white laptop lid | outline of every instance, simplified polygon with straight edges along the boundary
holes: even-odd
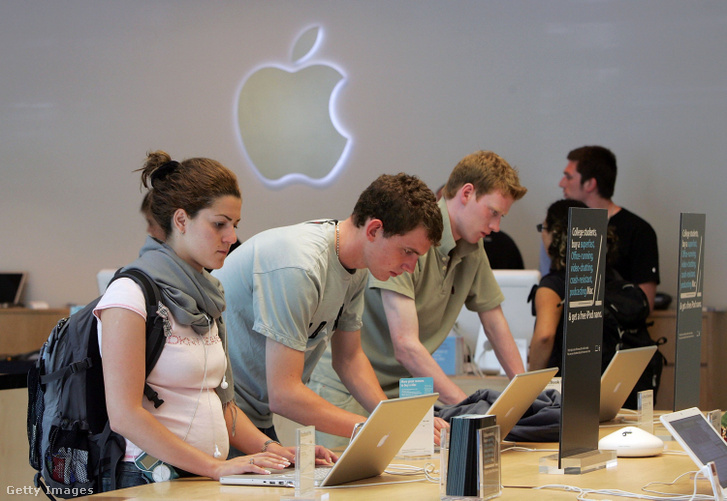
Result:
[[[380,475],[390,463],[430,408],[434,405],[438,397],[437,393],[425,395],[390,399],[380,402],[322,482],[320,487],[337,485]],[[273,485],[283,487],[292,487],[292,473],[280,474],[267,475],[245,474],[224,476],[219,479],[222,484],[235,485]]]
[[[27,275],[26,272],[2,272],[0,275],[0,305],[5,306],[19,306]]]
[[[102,295],[104,294],[108,285],[118,269],[119,268],[106,268],[100,270],[97,274],[97,283],[99,294]]]
[[[527,300],[534,285],[538,285],[541,277],[539,270],[535,269],[517,270],[497,269],[492,271],[505,299],[500,305],[514,339],[518,347],[524,365],[527,366],[527,353],[533,334],[535,318],[532,314],[531,305]],[[474,352],[474,361],[485,373],[494,374],[505,374],[496,356],[494,350],[487,338],[477,315],[475,314],[477,334]]]
[[[602,422],[614,419],[620,410],[656,351],[657,345],[617,351],[601,377],[600,412],[599,420]]]
[[[694,407],[660,416],[662,423],[700,469],[712,460],[715,464],[723,494],[727,491],[727,443],[714,428],[698,408]]]
[[[500,436],[503,441],[515,425],[555,375],[559,368],[547,368],[519,374],[514,377],[486,413],[486,415],[496,415],[496,424],[500,426]]]

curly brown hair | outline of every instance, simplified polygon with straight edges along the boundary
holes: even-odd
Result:
[[[144,199],[142,209],[146,208],[168,237],[172,230],[172,216],[177,209],[181,208],[193,219],[201,210],[211,206],[217,198],[228,195],[241,199],[241,195],[235,174],[215,160],[201,157],[187,159],[181,162],[173,161],[168,153],[159,150],[148,153],[143,167],[134,172],[141,171],[141,185],[149,190]]]
[[[403,235],[415,229],[421,225],[426,229],[428,238],[433,245],[438,245],[443,231],[443,224],[442,217],[433,192],[416,176],[401,173],[394,175],[381,175],[368,186],[361,194],[353,210],[352,219],[356,227],[362,227],[368,219],[373,218],[381,220],[383,225],[384,236],[388,238],[394,235]]]
[[[585,203],[576,200],[568,199],[562,199],[551,204],[547,211],[544,226],[546,230],[551,234],[551,242],[547,250],[548,255],[551,259],[551,270],[563,270],[566,266],[567,257],[568,225],[569,209],[573,207],[580,208],[588,208]],[[614,259],[617,248],[617,237],[612,228],[608,226],[606,238],[606,254],[607,264],[610,264]]]
[[[555,202],[550,205],[547,211],[544,224],[545,228],[551,235],[551,241],[547,251],[548,254],[551,259],[551,270],[560,270],[565,269],[567,252],[568,226],[569,209],[572,207],[587,208],[586,204],[577,200],[567,199],[563,199]]]

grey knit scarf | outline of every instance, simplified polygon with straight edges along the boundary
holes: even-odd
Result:
[[[200,273],[178,256],[171,247],[148,236],[140,252],[139,258],[123,269],[140,269],[156,282],[162,295],[162,301],[179,324],[189,326],[198,334],[203,335],[208,332],[210,322],[217,321],[219,337],[226,349],[226,330],[221,315],[225,308],[224,292],[220,281],[203,269]],[[226,353],[227,363],[226,380],[228,384],[228,392],[218,388],[218,393],[224,404],[234,397],[234,388],[229,357]]]

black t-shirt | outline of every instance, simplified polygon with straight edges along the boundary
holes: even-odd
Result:
[[[566,288],[565,275],[565,270],[558,270],[560,271],[550,270],[551,272],[540,279],[539,287],[545,287],[550,289],[557,293],[561,300],[564,300]],[[558,367],[559,370],[556,376],[560,376],[560,368],[562,364],[563,331],[564,327],[564,316],[561,314],[556,331],[553,347],[548,363],[547,367]]]
[[[505,233],[501,232],[493,232],[484,238],[483,242],[486,253],[492,269],[524,269],[524,262],[520,252],[516,244],[512,238]]]
[[[615,259],[612,263],[613,268],[625,279],[637,283],[654,282],[658,284],[660,280],[658,262],[658,250],[656,233],[648,222],[626,209],[622,209],[609,219],[608,226],[612,228],[617,238]]]

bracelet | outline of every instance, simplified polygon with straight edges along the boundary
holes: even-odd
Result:
[[[262,448],[261,452],[266,452],[269,446],[269,445],[273,444],[273,443],[278,445],[281,446],[280,442],[276,441],[277,440],[270,439],[265,442]]]

